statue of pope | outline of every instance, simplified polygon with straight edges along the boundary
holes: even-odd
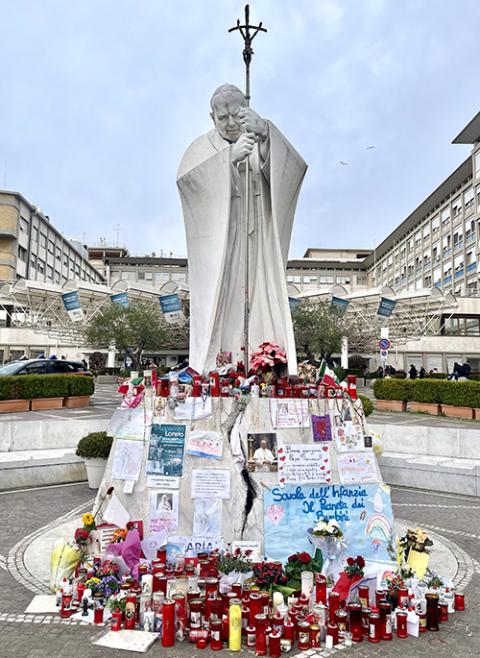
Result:
[[[190,299],[190,366],[202,374],[215,368],[217,354],[221,351],[232,352],[232,361],[243,360],[246,257],[248,240],[249,319],[248,336],[250,354],[264,341],[277,342],[286,351],[289,374],[297,374],[296,352],[286,284],[286,266],[296,203],[307,165],[277,128],[248,107],[243,92],[233,85],[224,84],[213,93],[211,106],[214,129],[194,141],[185,152],[178,170],[177,183],[181,199],[185,224],[188,256]],[[251,169],[247,220],[245,170],[248,162]]]

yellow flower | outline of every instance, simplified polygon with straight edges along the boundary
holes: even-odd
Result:
[[[84,525],[85,526],[89,526],[94,524],[94,518],[92,514],[90,513],[86,513],[82,515],[82,522]]]

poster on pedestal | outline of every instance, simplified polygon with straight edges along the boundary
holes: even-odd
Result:
[[[271,559],[285,562],[292,553],[306,551],[313,554],[314,548],[308,531],[321,519],[335,519],[344,534],[342,540],[344,556],[361,554],[367,561],[388,562],[395,558],[395,534],[389,488],[385,485],[314,485],[287,485],[283,488],[275,487],[264,491],[264,524],[265,554]]]
[[[332,480],[332,476],[330,460],[330,449],[329,445],[314,444],[282,444],[278,449],[278,481],[281,486],[288,483],[330,483]]]
[[[171,485],[167,485],[167,488],[178,487],[179,479],[183,473],[183,458],[186,429],[186,425],[160,424],[153,423],[151,431],[151,435],[147,459],[147,467],[146,472],[148,485],[165,486],[165,482],[171,481]]]
[[[280,399],[270,398],[270,404],[271,420],[274,428],[281,428],[285,429],[289,428],[310,427],[310,415],[309,411],[308,400],[300,399]]]

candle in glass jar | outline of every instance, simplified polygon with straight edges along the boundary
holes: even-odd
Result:
[[[382,589],[380,589],[375,591],[375,598],[377,610],[379,607],[380,601],[385,599],[385,591]]]
[[[210,648],[214,651],[221,650],[223,645],[222,644],[221,634],[222,626],[222,621],[217,619],[210,622],[210,631],[211,639]]]
[[[427,593],[425,597],[427,602],[427,608],[426,612],[427,618],[427,629],[430,631],[439,631],[439,598],[438,594],[432,593]]]
[[[280,640],[280,634],[273,631],[269,634],[268,643],[269,654],[270,658],[280,658],[281,653]]]
[[[329,596],[329,621],[334,623],[336,610],[340,607],[340,593],[332,591]]]
[[[465,609],[465,598],[463,593],[455,593],[454,597],[454,603],[455,611],[464,611]]]
[[[262,604],[262,600],[261,595],[257,592],[251,592],[250,599],[248,604],[249,610],[249,626],[255,626],[255,616],[261,613],[263,605]]]
[[[309,601],[313,590],[314,574],[312,571],[303,571],[301,574],[301,592],[304,597]]]
[[[397,610],[396,615],[396,633],[397,637],[401,639],[405,639],[408,637],[407,624],[407,612],[401,610]]]
[[[383,601],[380,604],[379,612],[380,616],[380,639],[389,641],[393,639],[392,627],[391,620],[391,608],[390,603]]]
[[[418,611],[417,614],[419,618],[419,633],[423,633],[427,632],[427,622],[426,611]]]
[[[377,613],[370,613],[369,618],[369,630],[368,641],[374,643],[378,643],[380,640],[380,615]]]
[[[327,626],[326,634],[327,632],[327,638],[329,635],[332,639],[332,645],[335,646],[338,644],[339,638],[338,627],[337,625],[333,623],[329,623]]]
[[[359,586],[358,589],[358,595],[360,603],[363,608],[368,608],[369,606],[369,587],[367,586]]]
[[[315,601],[317,604],[320,603],[326,605],[327,601],[327,582],[326,578],[323,574],[315,573]]]
[[[240,651],[241,647],[241,633],[242,629],[241,606],[241,601],[236,598],[230,599],[229,612],[229,626],[228,645],[230,651]]]
[[[316,624],[311,624],[310,627],[310,644],[311,648],[319,648],[321,645],[321,633],[320,626]]]
[[[439,621],[443,623],[443,622],[447,622],[449,618],[448,609],[448,603],[443,601],[439,603]]]
[[[303,620],[298,623],[297,627],[298,631],[298,648],[301,650],[310,649],[310,625],[308,621],[303,621]]]
[[[363,640],[362,610],[360,603],[352,603],[354,602],[348,604],[349,622],[349,626],[352,637],[352,642],[362,642]]]
[[[162,647],[169,647],[174,645],[175,637],[175,601],[168,599],[163,601],[162,612]]]

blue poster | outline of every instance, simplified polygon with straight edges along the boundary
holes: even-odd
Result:
[[[111,301],[127,309],[129,305],[128,294],[127,292],[119,292],[121,293],[116,293],[111,295]]]
[[[163,313],[169,313],[178,311],[182,310],[182,306],[181,301],[177,293],[167,295],[161,296],[160,295],[159,299],[161,307]]]
[[[379,306],[377,312],[378,315],[386,317],[390,317],[396,305],[396,301],[392,300],[382,297],[380,301]]]
[[[332,296],[331,303],[331,307],[335,309],[340,313],[338,314],[343,314],[345,313],[347,309],[349,304],[349,300],[347,300],[334,296]]]
[[[282,488],[277,486],[264,491],[264,524],[265,554],[270,559],[284,561],[293,553],[299,551],[306,551],[313,554],[314,548],[308,536],[308,530],[314,527],[318,520],[325,518],[336,520],[344,534],[343,540],[345,557],[361,555],[367,560],[376,561],[391,561],[395,554],[396,538],[395,534],[389,486],[376,484],[344,486],[340,485],[289,485]]]
[[[186,429],[186,425],[160,424],[152,424],[147,462],[147,476],[166,476],[181,477],[183,469],[183,458]]]
[[[71,292],[62,293],[61,297],[62,297],[63,304],[66,311],[72,321],[79,321],[83,319],[83,313],[80,302],[78,291],[69,291]]]

